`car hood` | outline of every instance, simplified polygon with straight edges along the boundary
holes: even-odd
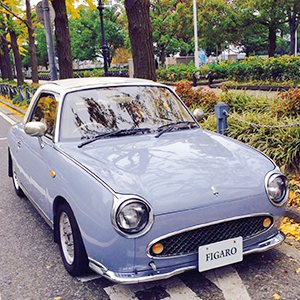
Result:
[[[265,194],[264,182],[266,174],[275,168],[274,163],[260,152],[246,145],[224,136],[204,130],[200,128],[166,133],[158,138],[151,134],[100,139],[79,149],[75,143],[66,143],[58,145],[60,149],[96,175],[117,193],[124,194],[137,195],[144,198],[152,205],[155,214],[160,214],[206,206],[216,202],[233,201],[244,198]]]

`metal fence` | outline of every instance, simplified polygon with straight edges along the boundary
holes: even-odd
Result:
[[[12,100],[16,98],[18,96],[21,103],[25,101],[26,99],[26,103],[29,104],[30,102],[30,100],[36,91],[36,88],[33,88],[31,93],[29,87],[25,87],[24,91],[23,91],[21,86],[17,87],[18,86],[13,86],[10,84],[3,84],[2,82],[1,87],[1,95],[5,97],[9,98]]]
[[[220,102],[215,106],[215,110],[214,113],[217,120],[217,132],[221,134],[226,135],[227,125],[227,118],[230,117],[236,121],[244,124],[258,128],[276,129],[287,128],[298,126],[300,126],[300,122],[297,122],[293,124],[281,125],[272,126],[268,125],[262,125],[242,120],[232,115],[228,112],[228,104],[227,106],[224,102]]]

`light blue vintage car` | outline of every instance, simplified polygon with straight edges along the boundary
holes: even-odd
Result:
[[[147,80],[123,78],[86,78],[54,81],[41,86],[34,95],[23,121],[12,127],[8,136],[9,170],[16,192],[20,197],[24,193],[54,230],[54,240],[59,243],[64,266],[71,275],[78,276],[89,268],[114,282],[124,283],[136,283],[166,278],[197,267],[200,272],[241,261],[245,254],[267,250],[283,242],[284,234],[278,229],[285,211],[284,205],[288,197],[287,179],[269,158],[255,149],[222,135],[201,129],[195,118],[171,89],[164,85]]]

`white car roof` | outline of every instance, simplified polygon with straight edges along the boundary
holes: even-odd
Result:
[[[97,86],[108,86],[131,85],[156,85],[163,86],[156,82],[150,80],[134,78],[118,77],[89,77],[87,78],[80,78],[64,79],[60,80],[52,81],[41,86],[42,90],[48,90],[55,91],[60,93],[67,90],[73,90],[92,87]]]

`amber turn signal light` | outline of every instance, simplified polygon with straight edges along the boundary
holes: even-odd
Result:
[[[157,243],[153,245],[152,248],[152,252],[157,255],[162,253],[164,249],[163,245],[161,243]]]

